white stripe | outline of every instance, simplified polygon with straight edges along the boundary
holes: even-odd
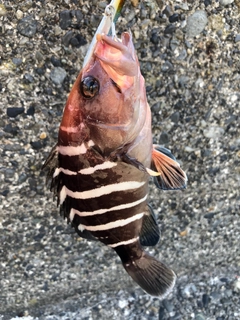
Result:
[[[73,208],[70,210],[69,218],[71,222],[73,221],[75,214],[75,212]]]
[[[57,176],[61,172],[62,172],[67,175],[71,175],[84,174],[86,175],[91,174],[98,170],[110,169],[111,168],[118,165],[116,164],[118,163],[107,161],[93,167],[84,168],[77,172],[62,168],[61,167],[57,168],[56,169],[53,175],[53,178]]]
[[[59,145],[57,148],[57,151],[61,154],[63,155],[74,156],[81,154],[85,154],[90,147],[94,146],[94,142],[91,140],[90,139],[87,143],[83,143],[79,146],[63,146]]]
[[[60,204],[62,204],[64,202],[67,195],[66,191],[66,187],[64,186],[63,186],[60,192],[59,198],[60,200]]]
[[[90,147],[91,147],[95,145],[93,141],[94,140],[89,140],[88,145]]]
[[[77,126],[60,126],[60,130],[71,133],[76,133],[81,131],[81,128],[82,130],[85,126],[84,123],[81,123]]]
[[[63,155],[74,156],[81,154],[85,154],[87,151],[87,149],[84,143],[83,143],[79,146],[58,146],[57,149],[59,153]]]
[[[130,181],[126,181],[128,182],[122,182],[114,184],[111,184],[94,189],[89,190],[80,192],[74,192],[65,187],[65,191],[67,195],[75,199],[88,199],[100,197],[100,196],[110,194],[114,192],[135,189],[142,187],[146,182]],[[63,189],[64,188],[62,188],[61,193]]]
[[[130,224],[130,223],[140,219],[143,217],[144,213],[139,213],[129,218],[125,219],[118,220],[101,225],[92,226],[88,226],[80,224],[78,227],[79,230],[85,229],[91,231],[102,231],[124,226]]]
[[[72,127],[59,126],[61,127],[59,128],[63,131],[70,133],[76,133],[80,131],[80,128],[78,126]]]
[[[113,248],[118,247],[116,246],[127,245],[138,241],[139,237],[137,237],[126,241],[118,242],[120,243],[111,244],[107,245]]]
[[[91,174],[98,170],[110,169],[111,168],[118,165],[116,164],[118,163],[107,161],[106,161],[101,164],[95,165],[97,166],[82,169],[77,173],[84,174]]]
[[[59,175],[60,172],[62,172],[67,175],[77,175],[77,172],[76,172],[66,169],[59,167],[60,168],[56,168],[54,174],[53,173],[53,178],[54,178]]]
[[[99,209],[91,212],[85,211],[86,212],[81,212],[75,209],[71,209],[74,211],[74,215],[76,214],[82,217],[91,216],[102,214],[106,213],[107,212],[118,210],[122,210],[136,206],[141,203],[145,201],[146,200],[148,195],[145,195],[144,197],[136,201],[129,203],[127,203],[119,205],[106,209]]]

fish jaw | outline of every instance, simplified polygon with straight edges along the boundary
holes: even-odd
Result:
[[[121,40],[110,37],[104,34],[98,34],[97,37],[98,42],[94,54],[100,61],[103,68],[112,80],[118,85],[122,92],[130,88],[134,85],[134,78],[139,75],[139,65],[137,57],[134,48],[132,40],[132,35],[128,32],[124,32],[121,36]]]

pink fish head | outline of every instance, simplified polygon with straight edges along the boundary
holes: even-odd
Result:
[[[70,145],[83,142],[91,139],[103,153],[118,149],[122,146],[131,143],[139,134],[145,122],[147,114],[149,114],[145,91],[145,83],[140,71],[139,64],[134,48],[131,32],[123,32],[120,40],[104,34],[98,34],[95,49],[80,73],[71,91],[65,108],[60,130],[59,139],[66,142]]]

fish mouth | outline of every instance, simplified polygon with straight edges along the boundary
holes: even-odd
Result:
[[[134,55],[134,50],[132,44],[132,36],[130,32],[123,32],[120,39],[116,37],[111,37],[105,34],[97,34],[97,41],[102,44],[102,46],[98,45],[94,51],[94,55],[103,62],[107,64],[113,68],[119,75],[136,76],[137,66],[136,61]]]
[[[98,41],[97,39],[97,35],[102,34],[108,34],[111,32],[113,37],[116,37],[115,28],[115,23],[119,15],[125,1],[126,0],[112,0],[110,4],[106,6],[104,16],[101,21],[99,25],[91,43],[88,50],[83,63],[83,68],[87,66],[90,62],[92,58]]]

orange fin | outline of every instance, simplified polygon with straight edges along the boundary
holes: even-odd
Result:
[[[167,190],[173,190],[186,188],[187,178],[185,172],[181,169],[179,164],[175,158],[169,150],[163,147],[157,145],[153,145],[151,169],[147,169],[147,172],[152,176],[154,176],[154,182],[156,186],[160,189]]]

